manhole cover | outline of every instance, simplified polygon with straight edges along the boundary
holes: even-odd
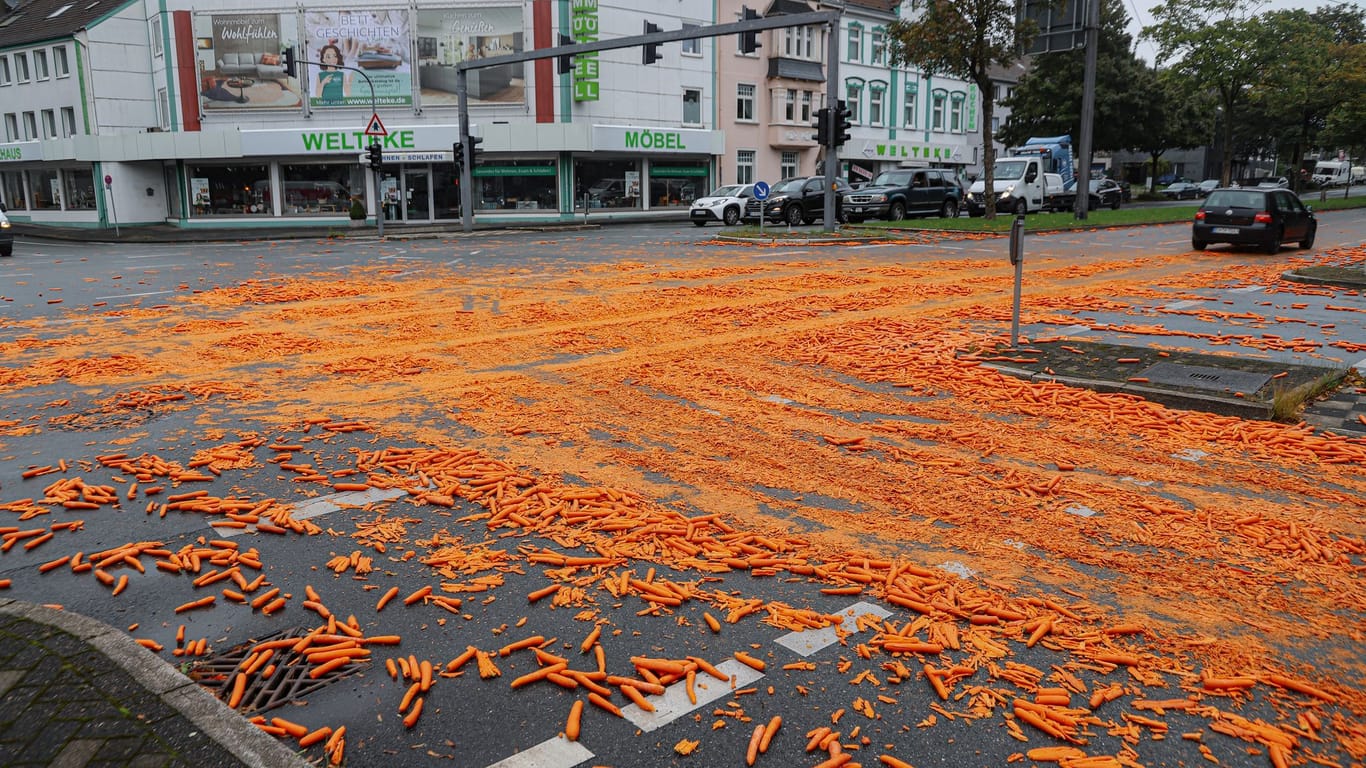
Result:
[[[299,700],[311,693],[365,667],[365,662],[349,664],[315,678],[309,675],[316,666],[307,662],[305,654],[294,652],[290,646],[276,647],[278,641],[304,638],[310,631],[290,629],[245,642],[209,659],[195,663],[188,673],[188,677],[227,703],[232,695],[235,677],[257,661],[262,647],[271,649],[271,658],[252,674],[248,674],[245,690],[236,709],[245,714],[265,712],[281,705]],[[263,673],[270,668],[271,674]]]
[[[1219,392],[1232,392],[1253,393],[1259,391],[1271,378],[1271,374],[1235,370],[1213,367],[1160,362],[1139,373],[1138,376],[1148,379],[1149,383],[1186,387]]]

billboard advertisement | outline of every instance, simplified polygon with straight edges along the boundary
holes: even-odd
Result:
[[[283,55],[285,49],[296,44],[296,17],[264,13],[198,15],[194,18],[195,44],[200,83],[200,101],[205,112],[244,109],[298,109],[303,105],[299,79],[286,76]]]
[[[457,104],[455,65],[465,61],[523,52],[523,9],[519,6],[419,10],[417,14],[418,81],[423,107]],[[525,83],[524,64],[512,64],[467,71],[468,96],[473,101],[492,103],[519,103],[525,101]]]
[[[311,107],[369,107],[372,102],[378,106],[410,106],[413,102],[413,91],[409,15],[407,10],[385,10],[306,11],[304,23],[307,65],[303,70]],[[364,74],[336,68],[334,64],[360,69]]]

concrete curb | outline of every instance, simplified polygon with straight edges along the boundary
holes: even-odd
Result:
[[[989,368],[1003,374],[1033,382],[1052,381],[1070,386],[1104,392],[1131,394],[1170,407],[1188,410],[1202,411],[1252,420],[1269,420],[1271,407],[1269,403],[1180,392],[1135,383],[1088,379],[1043,373],[1007,366],[984,363],[983,367]]]
[[[286,768],[307,768],[311,765],[283,743],[259,730],[238,713],[118,629],[95,619],[67,611],[61,611],[18,600],[0,598],[0,613],[40,623],[68,633],[90,644],[92,648],[122,668],[150,693],[188,719],[207,736],[246,765]]]

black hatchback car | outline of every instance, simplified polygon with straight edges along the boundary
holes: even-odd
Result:
[[[1223,188],[1211,191],[1195,214],[1192,232],[1192,247],[1198,251],[1216,243],[1262,247],[1268,253],[1277,253],[1285,241],[1297,242],[1302,249],[1312,248],[1316,236],[1317,222],[1312,210],[1304,205],[1298,196],[1286,189],[1244,188]]]
[[[791,225],[809,224],[823,217],[825,176],[790,178],[774,184],[767,200],[762,203],[755,198],[747,201],[744,219],[750,221],[759,219],[761,208],[765,219],[771,222],[785,222]],[[836,218],[841,223],[846,221],[843,196],[853,190],[843,179],[837,179],[835,192]]]

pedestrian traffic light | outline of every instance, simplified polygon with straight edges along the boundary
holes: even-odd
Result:
[[[284,73],[289,77],[298,77],[297,50],[293,45],[284,49],[283,53]]]
[[[834,111],[835,118],[832,122],[833,145],[837,147],[843,145],[851,138],[849,132],[852,126],[851,120],[852,112],[844,100],[840,100],[837,107]]]
[[[464,144],[457,142],[453,144],[453,157],[457,175],[461,174],[465,163]]]
[[[557,74],[565,74],[571,72],[573,68],[573,55],[564,55],[557,57]],[[573,38],[568,35],[562,33],[558,35],[558,46],[562,47],[573,44]]]
[[[661,59],[661,43],[648,43],[643,46],[643,63],[648,66]],[[644,25],[644,34],[648,35],[660,32],[661,28],[655,24],[645,20]]]
[[[828,145],[830,136],[830,130],[829,109],[824,107],[816,110],[816,133],[812,135],[812,138],[817,141],[818,145],[823,147]]]
[[[378,171],[382,168],[383,158],[382,145],[377,141],[370,144],[367,149],[370,167],[374,170]]]
[[[761,45],[758,41],[758,31],[746,31],[740,33],[739,38],[740,43],[739,45],[741,53],[748,54],[754,53]],[[742,6],[741,20],[746,21],[755,20],[761,18],[758,12],[746,6]]]

